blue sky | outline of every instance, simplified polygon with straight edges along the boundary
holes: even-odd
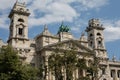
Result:
[[[29,38],[32,39],[38,34],[42,32],[43,28],[44,25],[47,24],[49,29],[51,33],[56,34],[61,23],[63,21],[65,25],[68,25],[71,29],[71,33],[73,33],[74,37],[79,39],[80,36],[82,32],[84,32],[85,29],[88,24],[88,20],[92,18],[98,18],[106,29],[104,30],[105,42],[109,57],[111,58],[114,54],[120,61],[120,9],[119,11],[120,4],[119,6],[120,0],[18,0],[20,2],[26,2],[27,6],[29,9],[31,13],[30,17],[29,18]],[[8,38],[9,32],[9,22],[8,15],[13,6],[16,1],[16,0],[0,0],[0,38],[4,40],[4,42],[6,42]]]

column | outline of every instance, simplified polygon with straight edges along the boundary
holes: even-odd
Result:
[[[117,80],[117,70],[115,68],[115,74],[113,80]]]
[[[46,70],[47,68],[46,73],[46,80],[50,80],[49,79],[48,75],[49,77],[48,70],[48,56],[45,56],[45,60]]]

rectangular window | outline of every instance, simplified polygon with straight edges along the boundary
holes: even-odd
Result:
[[[111,70],[111,77],[113,77],[114,79],[115,75],[115,70]]]
[[[120,78],[120,70],[117,71],[118,78]]]
[[[18,31],[19,35],[23,35],[23,29],[21,28],[19,28],[19,33]]]
[[[106,74],[105,69],[104,67],[102,70],[102,74]]]

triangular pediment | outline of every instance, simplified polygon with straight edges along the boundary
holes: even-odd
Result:
[[[53,50],[57,49],[62,51],[67,50],[72,50],[76,51],[80,53],[91,53],[92,55],[93,50],[90,48],[84,45],[80,44],[81,43],[77,40],[65,40],[67,41],[63,41],[53,44],[43,47],[46,49]]]

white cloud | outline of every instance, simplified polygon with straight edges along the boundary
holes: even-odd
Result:
[[[85,22],[86,21],[81,22],[79,22],[83,20],[80,20],[74,19],[80,17],[81,12],[77,13],[77,9],[73,8],[74,7],[70,5],[73,3],[74,1],[74,3],[78,3],[79,4],[78,7],[80,9],[83,11],[85,11],[91,9],[96,9],[101,7],[107,4],[109,0],[18,0],[18,1],[22,2],[26,2],[28,5],[26,6],[30,9],[31,15],[29,19],[29,23],[30,27],[36,26],[44,24],[48,24],[58,22],[65,21],[73,23],[71,22],[78,22],[73,24],[75,25],[72,25],[76,27],[72,27],[72,31],[80,32],[77,30],[80,30],[81,25],[85,25],[81,23],[87,23],[87,21]],[[105,40],[108,41],[112,41],[120,39],[120,20],[116,21],[108,21],[104,20],[103,23],[106,29],[105,30]],[[0,28],[3,28],[8,29],[9,25],[9,20],[7,16],[9,14],[10,8],[11,10],[13,6],[16,1],[16,0],[1,0],[0,3]],[[75,6],[77,6],[76,4]],[[44,14],[41,14],[42,13]]]
[[[75,33],[79,33],[80,31],[80,27],[82,26],[75,26],[71,27],[71,30]]]
[[[71,30],[75,33],[81,34],[79,33],[84,32],[83,28],[85,28],[87,26],[88,22],[87,20],[79,19],[80,18],[76,19],[72,27],[71,26]],[[81,32],[81,30],[82,30],[82,31]]]
[[[8,29],[9,25],[8,21],[9,22],[8,16],[10,8],[12,8],[11,4],[12,6],[14,2],[15,4],[15,0],[1,0],[0,3],[0,28]]]
[[[20,2],[25,2],[29,5],[26,6],[30,9],[31,15],[29,19],[29,24],[31,27],[36,26],[43,24],[47,24],[52,23],[64,21],[71,22],[77,17],[80,16],[81,13],[77,13],[77,10],[73,8],[70,4],[74,2],[79,2],[81,6],[82,4],[83,6],[79,8],[95,8],[100,7],[107,3],[108,0],[17,0]],[[4,23],[8,22],[9,20],[6,15],[6,17],[5,18],[4,14],[9,14],[10,8],[11,10],[13,6],[12,5],[17,1],[15,0],[1,0],[0,3],[0,10],[1,12],[0,17],[1,17],[0,21],[2,20],[2,23],[0,25],[1,28],[5,28],[7,27],[2,27],[3,23],[6,26]],[[41,15],[40,17],[41,13],[43,13],[42,16]],[[40,13],[35,12],[37,11]],[[2,19],[3,17],[5,19]]]
[[[100,23],[101,21],[101,25],[102,23],[104,28],[105,27],[104,33],[105,41],[106,42],[114,41],[119,40],[120,40],[120,20],[112,20],[114,21],[109,20],[101,19]],[[84,26],[84,30],[88,24],[87,25],[88,21],[84,20],[80,20],[79,22],[79,20],[75,22],[75,24],[76,26],[71,27],[71,30],[75,33],[80,33],[81,28],[83,28]]]
[[[106,20],[108,21],[104,20],[103,22],[105,29],[105,40],[106,42],[118,40],[120,39],[120,20],[114,21],[110,21]]]
[[[78,0],[84,7],[89,8],[98,8],[108,3],[108,0]]]
[[[11,4],[12,6],[14,2],[15,4],[15,0],[0,0],[0,10],[5,10],[9,8],[12,8]]]
[[[8,29],[9,25],[7,17],[6,19],[7,15],[5,13],[4,15],[0,16],[0,27],[6,29]]]
[[[35,26],[43,24],[47,24],[51,23],[56,22],[66,21],[71,22],[74,18],[78,16],[78,14],[69,4],[58,2],[54,2],[50,3],[50,1],[48,5],[48,3],[44,3],[41,5],[38,4],[37,6],[35,1],[35,3],[29,6],[31,6],[30,10],[32,8],[32,16],[31,15],[30,22],[31,27],[32,26],[37,25]],[[40,10],[41,14],[43,11],[44,15],[41,17],[38,16],[35,18],[36,14],[37,15],[36,10]],[[33,21],[38,21],[35,23],[31,21]],[[32,7],[33,5],[34,6],[33,9]]]

